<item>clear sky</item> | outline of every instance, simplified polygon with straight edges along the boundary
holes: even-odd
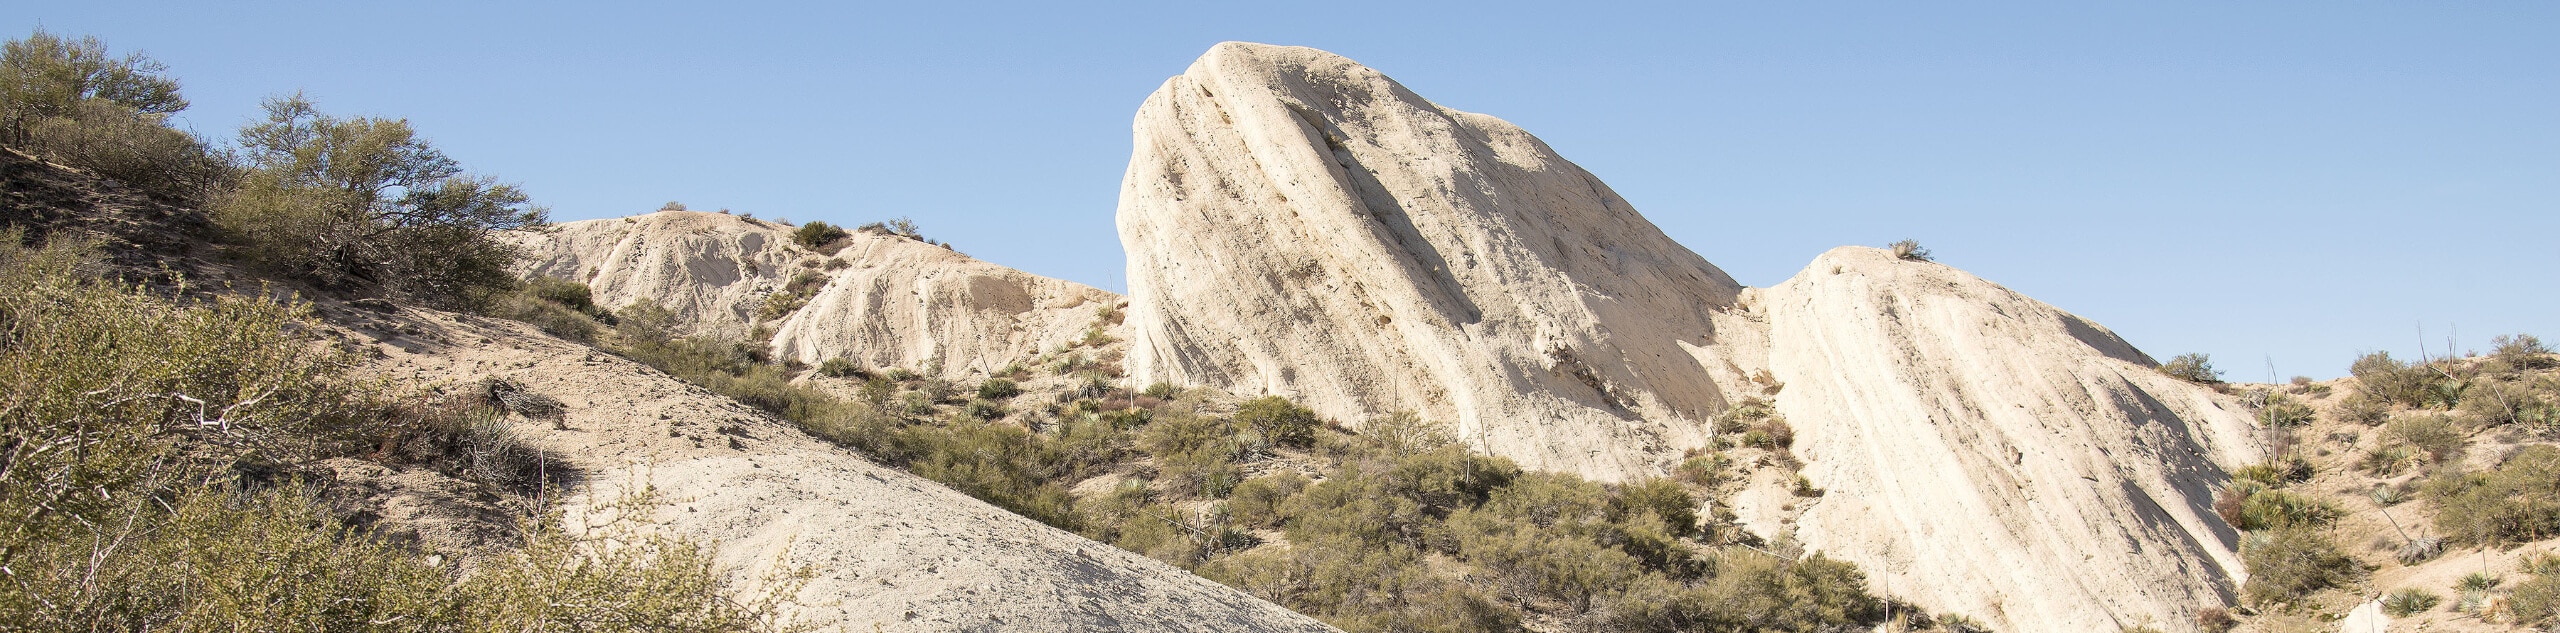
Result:
[[[1122,290],[1122,258],[1112,220],[1134,109],[1149,92],[1219,40],[1323,47],[1379,69],[1441,104],[1519,123],[1610,184],[1669,234],[1751,286],[1776,284],[1828,247],[1918,238],[1947,262],[2108,325],[2154,356],[2205,351],[2235,379],[2338,374],[2362,350],[2415,355],[2420,338],[2485,351],[2490,334],[2560,332],[2560,2],[1710,3],[1599,6],[1588,3],[950,3],[759,5],[744,3],[155,3],[16,1],[0,12],[0,28],[97,35],[119,50],[142,49],[168,64],[194,103],[183,123],[225,138],[269,95],[304,90],[330,113],[406,117],[465,166],[521,183],[560,220],[644,213],[666,202],[844,224],[906,215],[966,253],[1033,272]]]

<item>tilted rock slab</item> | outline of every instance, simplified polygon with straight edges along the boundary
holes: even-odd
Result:
[[[842,356],[870,367],[900,367],[948,376],[986,373],[1081,337],[1096,321],[1096,310],[1118,302],[1118,295],[1075,283],[1042,277],[982,261],[911,238],[858,231],[818,253],[791,240],[792,226],[712,213],[669,211],[631,217],[562,223],[545,232],[516,234],[513,239],[530,252],[528,273],[589,283],[597,304],[615,309],[638,299],[651,299],[672,311],[687,331],[737,336],[750,331],[770,295],[782,291],[795,275],[816,274],[826,278],[800,309],[772,322],[770,344],[779,357],[814,364]],[[802,266],[803,261],[844,260],[841,268]]]
[[[1843,247],[1824,254],[1791,280],[1753,294],[1747,303],[1770,324],[1770,369],[1783,385],[1775,404],[1796,430],[1795,450],[1807,465],[1802,474],[1826,492],[1800,518],[1794,533],[1806,547],[1860,564],[1874,587],[1937,609],[1968,614],[2004,631],[2114,630],[2143,623],[2177,631],[2193,626],[2196,609],[2228,604],[2243,568],[2235,552],[2238,537],[2212,510],[2214,487],[2228,480],[2224,469],[2259,459],[2250,414],[2230,398],[2157,372],[2151,359],[2102,327],[1961,271],[1931,262],[1899,260],[1883,249]]]
[[[523,325],[411,309],[420,336],[384,340],[371,372],[409,381],[466,385],[497,377],[566,403],[565,430],[545,421],[517,421],[513,433],[580,471],[585,485],[561,495],[571,520],[637,486],[654,486],[662,503],[652,518],[657,530],[717,546],[717,561],[750,588],[772,570],[808,567],[817,573],[799,595],[798,618],[828,631],[1000,631],[1323,632],[1333,628],[1163,563],[1022,517],[806,435],[790,424],[636,363],[543,335]]]
[[[1606,186],[1522,130],[1496,118],[1439,107],[1375,71],[1321,50],[1230,42],[1218,45],[1144,101],[1134,124],[1135,147],[1119,201],[1118,224],[1129,259],[1131,369],[1142,383],[1162,380],[1247,394],[1284,394],[1347,424],[1405,409],[1448,422],[1472,445],[1541,468],[1620,477],[1655,470],[1661,456],[1704,443],[1703,418],[1725,407],[1716,371],[1691,353],[1717,338],[1708,311],[1730,302],[1740,288],[1729,276],[1665,236]]]
[[[1806,478],[1826,492],[1792,525],[1742,509],[1748,526],[1863,565],[1875,590],[1983,619],[2002,630],[2108,630],[2137,623],[2184,630],[2197,609],[2228,604],[2241,574],[2233,532],[2210,511],[2210,494],[2230,469],[2259,459],[2251,416],[2232,398],[2157,373],[2143,354],[2099,326],[1951,268],[1854,247],[1827,254],[1785,285],[1745,291],[1700,257],[1668,239],[1598,181],[1513,125],[1439,107],[1351,60],[1310,49],[1231,43],[1218,45],[1142,105],[1117,218],[1130,261],[1131,369],[1142,378],[1291,396],[1349,424],[1401,408],[1453,423],[1468,443],[1533,467],[1609,479],[1645,476],[1710,439],[1704,420],[1748,396],[1770,396],[1795,429]]]

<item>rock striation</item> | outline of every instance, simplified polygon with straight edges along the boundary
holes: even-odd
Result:
[[[2154,372],[2150,358],[2102,327],[1950,267],[1863,248],[1835,249],[1775,288],[1744,289],[1704,259],[1669,239],[1599,181],[1514,125],[1432,104],[1370,68],[1316,49],[1225,42],[1161,86],[1140,108],[1117,217],[1129,260],[1129,369],[1141,379],[1290,396],[1348,424],[1402,409],[1449,422],[1471,444],[1530,466],[1614,480],[1658,474],[1671,459],[1714,440],[1708,420],[1749,398],[1767,398],[1793,427],[1803,475],[1824,493],[1810,501],[1780,493],[1793,516],[1765,507],[1735,507],[1749,527],[1863,565],[1875,590],[2013,630],[2107,630],[2141,624],[2184,629],[2197,609],[2229,604],[2240,576],[2235,533],[2211,511],[2211,493],[2230,469],[2260,459],[2251,414],[2233,398]]]
[[[530,253],[527,273],[586,282],[599,305],[618,307],[646,298],[672,311],[679,327],[690,332],[741,336],[760,324],[769,328],[767,342],[779,357],[814,364],[842,356],[872,367],[898,367],[949,376],[983,373],[1077,339],[1096,322],[1096,310],[1118,304],[1119,296],[1083,285],[1024,273],[906,237],[860,231],[816,251],[791,240],[792,226],[715,213],[667,211],[639,216],[560,223],[547,231],[520,233],[513,239]],[[767,311],[768,300],[788,291],[800,307],[779,315]],[[803,275],[816,277],[813,282],[794,284]]]
[[[1601,182],[1525,132],[1496,118],[1441,108],[1366,66],[1314,49],[1225,42],[1160,87],[1140,107],[1118,214],[1131,291],[1129,368],[1140,380],[1211,386],[1242,394],[1282,394],[1347,423],[1406,409],[1451,423],[1468,442],[1535,467],[1621,477],[1655,470],[1660,457],[1705,442],[1700,420],[1724,407],[1723,386],[1740,380],[1729,364],[1700,361],[1718,335],[1709,313],[1733,300],[1740,288],[1728,275],[1668,238]]]

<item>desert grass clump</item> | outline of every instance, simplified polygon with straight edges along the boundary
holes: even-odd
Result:
[[[2405,587],[2386,594],[2382,601],[2382,609],[2392,617],[2403,618],[2410,617],[2431,610],[2441,602],[2441,598],[2432,592],[2419,587]]]

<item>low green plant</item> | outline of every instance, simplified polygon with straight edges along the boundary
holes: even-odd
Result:
[[[1021,395],[1022,391],[1018,384],[1008,378],[989,378],[977,388],[977,396],[982,399],[999,401],[1013,398]]]

